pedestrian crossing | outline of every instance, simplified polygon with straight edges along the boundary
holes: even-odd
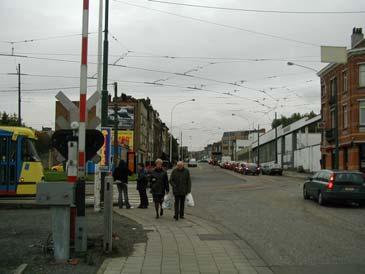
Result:
[[[139,194],[136,188],[136,182],[129,182],[128,185],[128,192],[129,202],[132,208],[138,207],[140,203],[140,199]],[[117,186],[114,183],[113,188],[113,203],[116,204],[118,203],[118,195],[119,195]],[[94,202],[94,197],[93,193],[89,193],[92,195],[87,195],[86,198],[86,204],[93,204]],[[149,191],[149,189],[147,189],[147,195],[150,206],[153,202],[152,195]]]

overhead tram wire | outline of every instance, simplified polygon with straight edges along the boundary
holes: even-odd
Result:
[[[245,61],[255,62],[276,61],[285,61],[308,62],[320,62],[315,60],[295,59],[298,58],[320,58],[317,56],[305,56],[289,57],[267,58],[246,58],[236,57],[238,58],[230,57],[220,57],[198,56],[185,56],[163,55],[159,55],[156,54],[152,55],[129,55],[124,58],[158,58],[176,60],[182,59],[205,60],[220,60],[230,62],[230,61],[234,62]],[[18,52],[17,54],[23,55],[60,56],[80,56],[76,53],[50,53],[28,52]],[[121,54],[109,54],[109,56],[116,57],[121,57]],[[136,51],[130,51],[130,53],[136,53],[147,54],[142,52]],[[95,54],[89,54],[89,56],[98,56]],[[215,62],[215,64],[219,64],[221,62]]]
[[[120,67],[131,69],[140,70],[144,71],[160,73],[186,77],[199,79],[214,82],[243,88],[260,92],[264,91],[233,83],[229,82],[221,81],[209,78],[201,77],[189,74],[174,72],[172,72],[161,70],[152,69],[139,67],[123,65],[113,64],[109,64],[109,66]],[[39,60],[56,61],[74,63],[78,63],[80,62],[75,60],[59,59],[55,58],[35,57],[23,55],[18,55],[4,54],[0,53],[0,56],[25,58]],[[90,62],[88,63],[96,65],[98,63]]]
[[[152,0],[148,0],[148,2],[152,2],[161,4],[174,5],[190,7],[196,8],[213,9],[217,10],[236,11],[246,12],[263,13],[267,13],[290,14],[294,14],[309,15],[313,14],[324,15],[349,14],[364,14],[365,12],[365,11],[359,10],[361,11],[300,11],[278,10],[274,10],[252,9],[236,8],[217,6],[211,6],[205,5],[191,4],[175,2],[170,1]]]
[[[166,11],[148,7],[134,4],[128,2],[117,0],[112,0],[115,2],[123,4],[137,7],[141,8],[155,11],[161,13],[167,14],[186,19],[218,26],[226,28],[238,30],[253,34],[267,37],[285,41],[291,42],[308,46],[316,47],[320,47],[320,45],[314,43],[302,41],[278,35],[266,33],[235,26],[215,22],[195,17],[183,15],[178,14]]]

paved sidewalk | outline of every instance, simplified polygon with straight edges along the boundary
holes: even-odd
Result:
[[[115,213],[120,214],[132,219],[141,224],[148,233],[148,242],[135,245],[135,251],[131,257],[125,258],[110,258],[105,260],[97,274],[132,274],[136,273],[145,274],[173,274],[177,273],[185,274],[212,273],[272,274],[272,272],[247,243],[243,240],[232,234],[224,228],[189,214],[189,211],[193,213],[193,209],[188,209],[185,219],[181,219],[177,222],[173,219],[171,210],[165,210],[165,215],[159,219],[155,219],[154,209],[150,208],[146,210],[142,209],[134,209],[128,210],[115,208]]]

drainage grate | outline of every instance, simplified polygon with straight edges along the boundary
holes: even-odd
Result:
[[[233,234],[198,234],[198,237],[203,241],[210,241],[227,240],[238,240],[237,236],[236,236]]]

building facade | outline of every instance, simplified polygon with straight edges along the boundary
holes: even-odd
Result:
[[[321,146],[322,161],[322,168],[336,168],[336,140],[338,137],[338,169],[343,170],[360,170],[365,172],[365,42],[362,29],[354,28],[351,38],[351,49],[347,50],[347,63],[343,64],[330,64],[323,69],[318,74],[321,79],[321,109],[323,120],[323,130]]]

